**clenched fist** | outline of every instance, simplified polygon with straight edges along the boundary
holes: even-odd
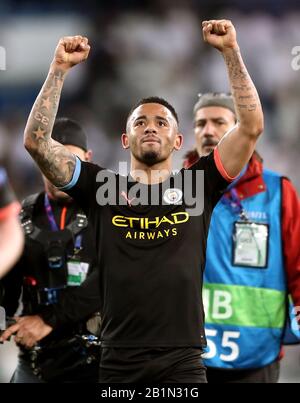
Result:
[[[202,23],[203,31],[203,35],[204,41],[208,43],[219,50],[219,51],[223,52],[227,49],[234,49],[238,47],[235,28],[230,20],[210,20],[208,21],[203,21]]]
[[[60,68],[67,70],[83,61],[87,59],[90,51],[90,47],[88,43],[88,38],[81,36],[65,37],[60,40],[55,51],[53,62],[54,64],[59,65]]]

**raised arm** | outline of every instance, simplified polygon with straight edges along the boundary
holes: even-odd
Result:
[[[204,41],[219,50],[222,54],[226,64],[237,117],[238,121],[236,126],[224,136],[218,146],[221,161],[227,173],[230,177],[234,177],[238,175],[246,164],[250,159],[254,151],[258,139],[263,130],[263,113],[258,94],[243,61],[237,41],[235,29],[231,21],[225,20],[212,20],[202,22]]]
[[[20,210],[20,206],[9,183],[5,170],[0,168],[0,278],[5,275],[8,270],[14,265],[19,258],[22,252],[24,244],[24,235],[18,218],[18,214]]]
[[[14,265],[20,256],[22,252],[24,244],[24,237],[23,232],[21,228],[20,223],[16,214],[14,214],[0,221],[0,278]]]
[[[57,113],[63,85],[67,74],[72,67],[87,59],[90,49],[87,38],[80,36],[65,37],[60,40],[57,47],[45,82],[34,104],[28,119],[24,134],[24,143],[25,147],[37,163],[44,174],[55,186],[60,187],[64,186],[69,183],[72,178],[75,167],[75,156],[62,145],[51,138],[53,127]]]

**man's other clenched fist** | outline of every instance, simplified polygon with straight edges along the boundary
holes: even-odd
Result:
[[[208,43],[212,46],[223,52],[227,49],[234,49],[238,48],[235,28],[230,20],[211,20],[207,21],[202,22],[203,33],[203,37],[204,41]]]
[[[90,47],[88,43],[88,38],[79,35],[77,36],[63,37],[59,42],[55,51],[53,63],[57,65],[62,69],[67,70],[76,65],[87,59],[90,51]]]

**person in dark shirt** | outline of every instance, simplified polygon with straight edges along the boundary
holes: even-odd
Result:
[[[58,106],[57,98],[61,91],[66,74],[72,66],[86,59],[90,49],[87,38],[79,37],[64,37],[59,43],[45,84],[34,106],[25,131],[25,146],[49,180],[69,194],[79,203],[92,222],[99,261],[99,278],[102,322],[101,339],[100,382],[191,382],[206,383],[205,369],[200,358],[206,342],[203,328],[204,318],[201,294],[207,234],[213,209],[228,185],[240,172],[252,154],[257,140],[263,129],[263,115],[258,95],[241,58],[234,27],[230,21],[224,20],[203,21],[203,39],[221,52],[227,65],[230,83],[233,90],[239,122],[210,155],[201,159],[188,170],[172,173],[172,155],[182,147],[182,137],[178,128],[178,117],[173,107],[166,101],[157,97],[144,98],[130,111],[125,132],[122,136],[122,146],[131,151],[131,168],[129,177],[116,175],[98,166],[81,161],[51,139],[52,126]],[[65,302],[63,309],[45,310],[41,315],[47,326],[42,326],[34,333],[23,335],[23,343],[27,345],[35,342],[50,332],[48,326],[54,328],[83,314],[87,307],[85,293],[89,295],[95,293],[92,286],[87,290],[78,290],[82,296]],[[42,107],[42,101],[52,89],[54,96],[51,112]],[[5,337],[13,332],[22,333],[25,327],[17,325],[6,332]],[[40,122],[43,115],[46,123]]]
[[[52,306],[59,302],[63,295],[69,292],[72,288],[80,286],[96,266],[96,255],[92,235],[86,216],[77,203],[65,193],[59,190],[44,177],[45,190],[38,194],[27,197],[22,204],[21,220],[26,237],[26,242],[24,252],[21,258],[11,271],[3,280],[5,294],[3,305],[8,316],[13,316],[17,310],[22,290],[22,316],[27,316],[27,328],[34,328],[40,319],[38,315],[44,306]],[[18,366],[12,378],[12,383],[29,383],[52,382],[66,383],[75,382],[96,382],[98,375],[98,362],[97,357],[92,350],[85,347],[87,337],[92,342],[97,340],[88,332],[86,321],[82,321],[59,328],[35,347],[28,349],[21,348]],[[83,160],[87,161],[91,160],[91,152],[88,148],[86,135],[78,123],[68,118],[61,118],[56,120],[52,134],[53,138]],[[23,337],[18,335],[15,340],[20,343]]]
[[[0,167],[0,278],[11,268],[19,257],[22,251],[24,243],[24,238],[18,218],[18,213],[20,209],[20,206],[10,186],[6,172],[3,168]]]

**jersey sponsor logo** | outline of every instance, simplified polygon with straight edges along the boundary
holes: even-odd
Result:
[[[172,214],[168,217],[167,216],[159,217],[148,218],[148,217],[143,218],[135,217],[127,217],[118,215],[113,217],[112,222],[114,226],[126,228],[145,229],[156,229],[165,224],[168,225],[176,225],[186,223],[189,219],[190,215],[186,212],[180,212]]]
[[[127,232],[125,237],[126,239],[137,240],[147,240],[152,241],[162,239],[164,239],[177,236],[178,232],[177,228],[173,228],[171,229],[155,231],[147,231],[149,232],[143,231],[129,231]]]
[[[175,205],[182,204],[183,193],[182,190],[174,188],[175,189],[168,189],[165,191],[163,199],[166,204],[173,204]]]
[[[127,217],[119,215],[114,216],[112,220],[112,224],[116,227],[121,228],[125,228],[129,229],[125,235],[125,239],[138,240],[147,240],[152,241],[160,239],[164,239],[172,237],[176,237],[178,234],[178,230],[177,225],[181,225],[189,221],[190,217],[189,213],[185,212],[178,212],[180,213],[175,213],[168,216],[148,218],[148,217],[141,218],[135,217]]]

